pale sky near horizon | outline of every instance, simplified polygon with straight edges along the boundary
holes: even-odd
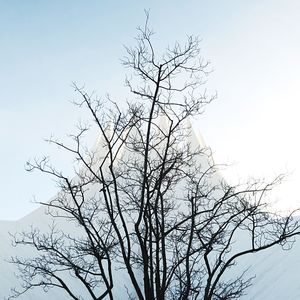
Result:
[[[120,64],[120,59],[124,53],[123,44],[133,44],[137,26],[144,23],[144,9],[150,9],[150,23],[156,33],[154,40],[159,47],[163,47],[177,40],[182,41],[188,33],[202,37],[203,56],[210,61],[214,71],[209,77],[207,85],[210,92],[218,91],[218,99],[208,107],[205,113],[194,126],[200,131],[208,145],[212,147],[217,163],[234,163],[233,167],[223,173],[231,181],[256,176],[272,177],[283,172],[292,173],[281,188],[277,189],[274,197],[280,199],[281,207],[300,204],[298,189],[300,178],[300,144],[299,139],[300,113],[300,0],[261,0],[243,1],[237,0],[193,1],[155,0],[110,1],[56,0],[52,1],[14,0],[0,0],[0,136],[1,140],[0,155],[1,177],[0,220],[18,219],[37,207],[32,201],[34,194],[40,201],[45,201],[54,195],[57,189],[50,178],[37,173],[27,173],[24,169],[26,160],[49,153],[62,168],[71,164],[67,158],[50,149],[42,140],[52,134],[62,138],[73,131],[76,120],[81,117],[80,112],[69,103],[75,96],[71,83],[85,84],[88,90],[95,90],[100,97],[108,92],[114,97],[121,96],[126,71]]]

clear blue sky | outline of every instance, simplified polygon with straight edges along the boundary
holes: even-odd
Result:
[[[118,61],[124,53],[122,45],[134,43],[135,28],[144,22],[144,9],[150,10],[152,28],[157,32],[155,39],[158,47],[166,46],[176,40],[183,40],[186,34],[195,34],[202,38],[203,56],[210,60],[215,71],[210,77],[208,88],[212,91],[218,90],[219,99],[209,107],[201,120],[196,124],[207,142],[212,147],[218,162],[239,162],[227,175],[231,178],[261,175],[270,176],[284,170],[295,171],[289,184],[279,195],[287,194],[288,199],[294,198],[299,176],[300,161],[299,156],[299,129],[300,37],[300,2],[296,0],[262,0],[242,1],[238,0],[194,1],[165,0],[161,1],[103,1],[55,0],[49,1],[17,0],[0,0],[0,136],[1,140],[0,155],[1,176],[0,219],[17,219],[37,207],[31,202],[33,194],[43,202],[55,194],[56,188],[53,182],[37,173],[29,174],[24,171],[24,163],[30,158],[50,153],[59,165],[66,169],[70,161],[50,149],[42,140],[53,134],[61,138],[72,131],[74,123],[82,116],[69,102],[75,96],[70,86],[73,81],[85,85],[90,90],[96,90],[100,96],[108,92],[121,99],[125,72]]]

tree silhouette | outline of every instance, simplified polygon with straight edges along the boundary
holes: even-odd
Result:
[[[16,297],[35,287],[43,287],[46,291],[51,287],[64,289],[71,299],[83,299],[83,295],[73,290],[74,282],[81,284],[85,299],[114,299],[114,283],[121,269],[128,275],[127,290],[129,299],[151,300],[176,299],[236,299],[244,294],[252,279],[245,272],[228,277],[228,271],[235,267],[241,257],[265,250],[278,245],[291,247],[294,236],[300,233],[299,221],[293,219],[293,214],[282,216],[269,212],[266,195],[281,179],[281,175],[270,183],[252,180],[243,185],[232,186],[222,179],[208,149],[204,145],[197,143],[189,120],[202,114],[205,106],[215,98],[207,95],[203,87],[210,65],[200,57],[200,44],[197,38],[189,36],[184,46],[177,43],[172,47],[167,48],[163,56],[158,58],[152,42],[153,32],[148,28],[148,16],[144,28],[139,28],[135,47],[127,47],[123,65],[132,71],[132,78],[125,80],[133,96],[133,102],[127,102],[127,110],[121,110],[118,104],[109,99],[105,102],[91,96],[78,86],[73,85],[81,100],[77,104],[89,111],[101,138],[96,148],[91,151],[85,149],[83,139],[88,127],[80,127],[78,133],[72,136],[72,147],[55,139],[49,140],[75,157],[80,166],[74,178],[70,178],[54,168],[46,157],[27,164],[28,170],[37,170],[54,176],[60,184],[60,193],[49,202],[42,202],[55,222],[46,234],[37,228],[13,236],[15,244],[34,247],[35,253],[31,258],[14,257],[11,261],[18,266],[23,289],[12,291],[11,297]],[[64,225],[76,228],[76,233],[64,229]]]

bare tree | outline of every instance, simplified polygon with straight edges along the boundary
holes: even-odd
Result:
[[[16,297],[34,287],[48,288],[52,287],[64,289],[71,299],[83,299],[82,295],[75,293],[70,282],[70,275],[82,285],[82,291],[92,299],[114,299],[114,282],[121,266],[131,279],[127,284],[128,298],[144,300],[185,299],[236,299],[242,296],[252,280],[245,271],[235,276],[228,276],[228,271],[235,267],[241,257],[268,249],[277,245],[290,247],[294,241],[293,237],[300,233],[300,223],[291,214],[284,217],[270,212],[265,196],[281,180],[280,176],[270,183],[251,181],[244,185],[231,186],[219,176],[218,169],[211,157],[209,149],[195,143],[189,119],[202,114],[205,105],[211,102],[214,97],[208,97],[203,86],[210,66],[201,58],[199,40],[191,35],[183,46],[178,43],[168,48],[162,57],[158,58],[153,45],[147,17],[145,27],[138,29],[137,46],[126,48],[127,55],[122,63],[133,72],[133,77],[125,81],[134,96],[126,111],[121,110],[117,104],[110,100],[105,103],[88,95],[83,89],[73,85],[81,98],[77,105],[88,109],[102,138],[96,151],[88,151],[82,146],[86,127],[81,127],[78,134],[73,136],[73,147],[52,138],[50,142],[71,153],[80,164],[75,177],[71,179],[55,169],[46,158],[28,164],[28,170],[38,170],[56,177],[60,186],[60,192],[51,202],[41,202],[57,222],[48,233],[42,233],[37,229],[14,236],[14,244],[30,246],[36,250],[37,255],[30,258],[15,257],[11,259],[19,268],[23,289],[13,291],[12,297]],[[78,229],[76,233],[67,233],[61,225],[67,221]]]

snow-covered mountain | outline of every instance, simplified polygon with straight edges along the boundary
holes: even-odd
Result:
[[[300,238],[298,238],[292,249],[288,251],[283,250],[278,246],[257,254],[251,254],[238,261],[237,267],[233,270],[239,272],[249,267],[248,275],[255,275],[253,282],[253,286],[247,290],[247,294],[240,299],[247,300],[271,300],[278,299],[293,300],[300,299],[300,284],[299,280],[300,270]],[[26,257],[32,255],[30,247],[13,247],[12,245],[10,233],[14,234],[23,230],[27,230],[32,226],[39,228],[46,231],[52,221],[51,217],[45,214],[45,208],[41,207],[17,221],[0,221],[0,299],[3,299],[9,295],[11,287],[17,287],[19,283],[19,279],[15,276],[16,267],[7,261],[12,256],[16,255]],[[63,291],[58,289],[49,289],[46,294],[41,288],[34,288],[18,298],[21,300],[37,300],[41,299],[46,300],[54,299],[65,300],[70,299],[68,295]],[[119,300],[126,299],[126,293],[125,283],[129,280],[124,270],[117,269],[114,282],[115,282],[114,293],[115,299]],[[68,232],[75,232],[76,228],[70,223],[62,221],[61,225]],[[193,135],[192,142],[197,144],[203,142],[195,135]],[[74,285],[76,291],[81,291],[80,285]],[[242,236],[240,241],[242,244]],[[83,298],[88,300],[90,298]]]

